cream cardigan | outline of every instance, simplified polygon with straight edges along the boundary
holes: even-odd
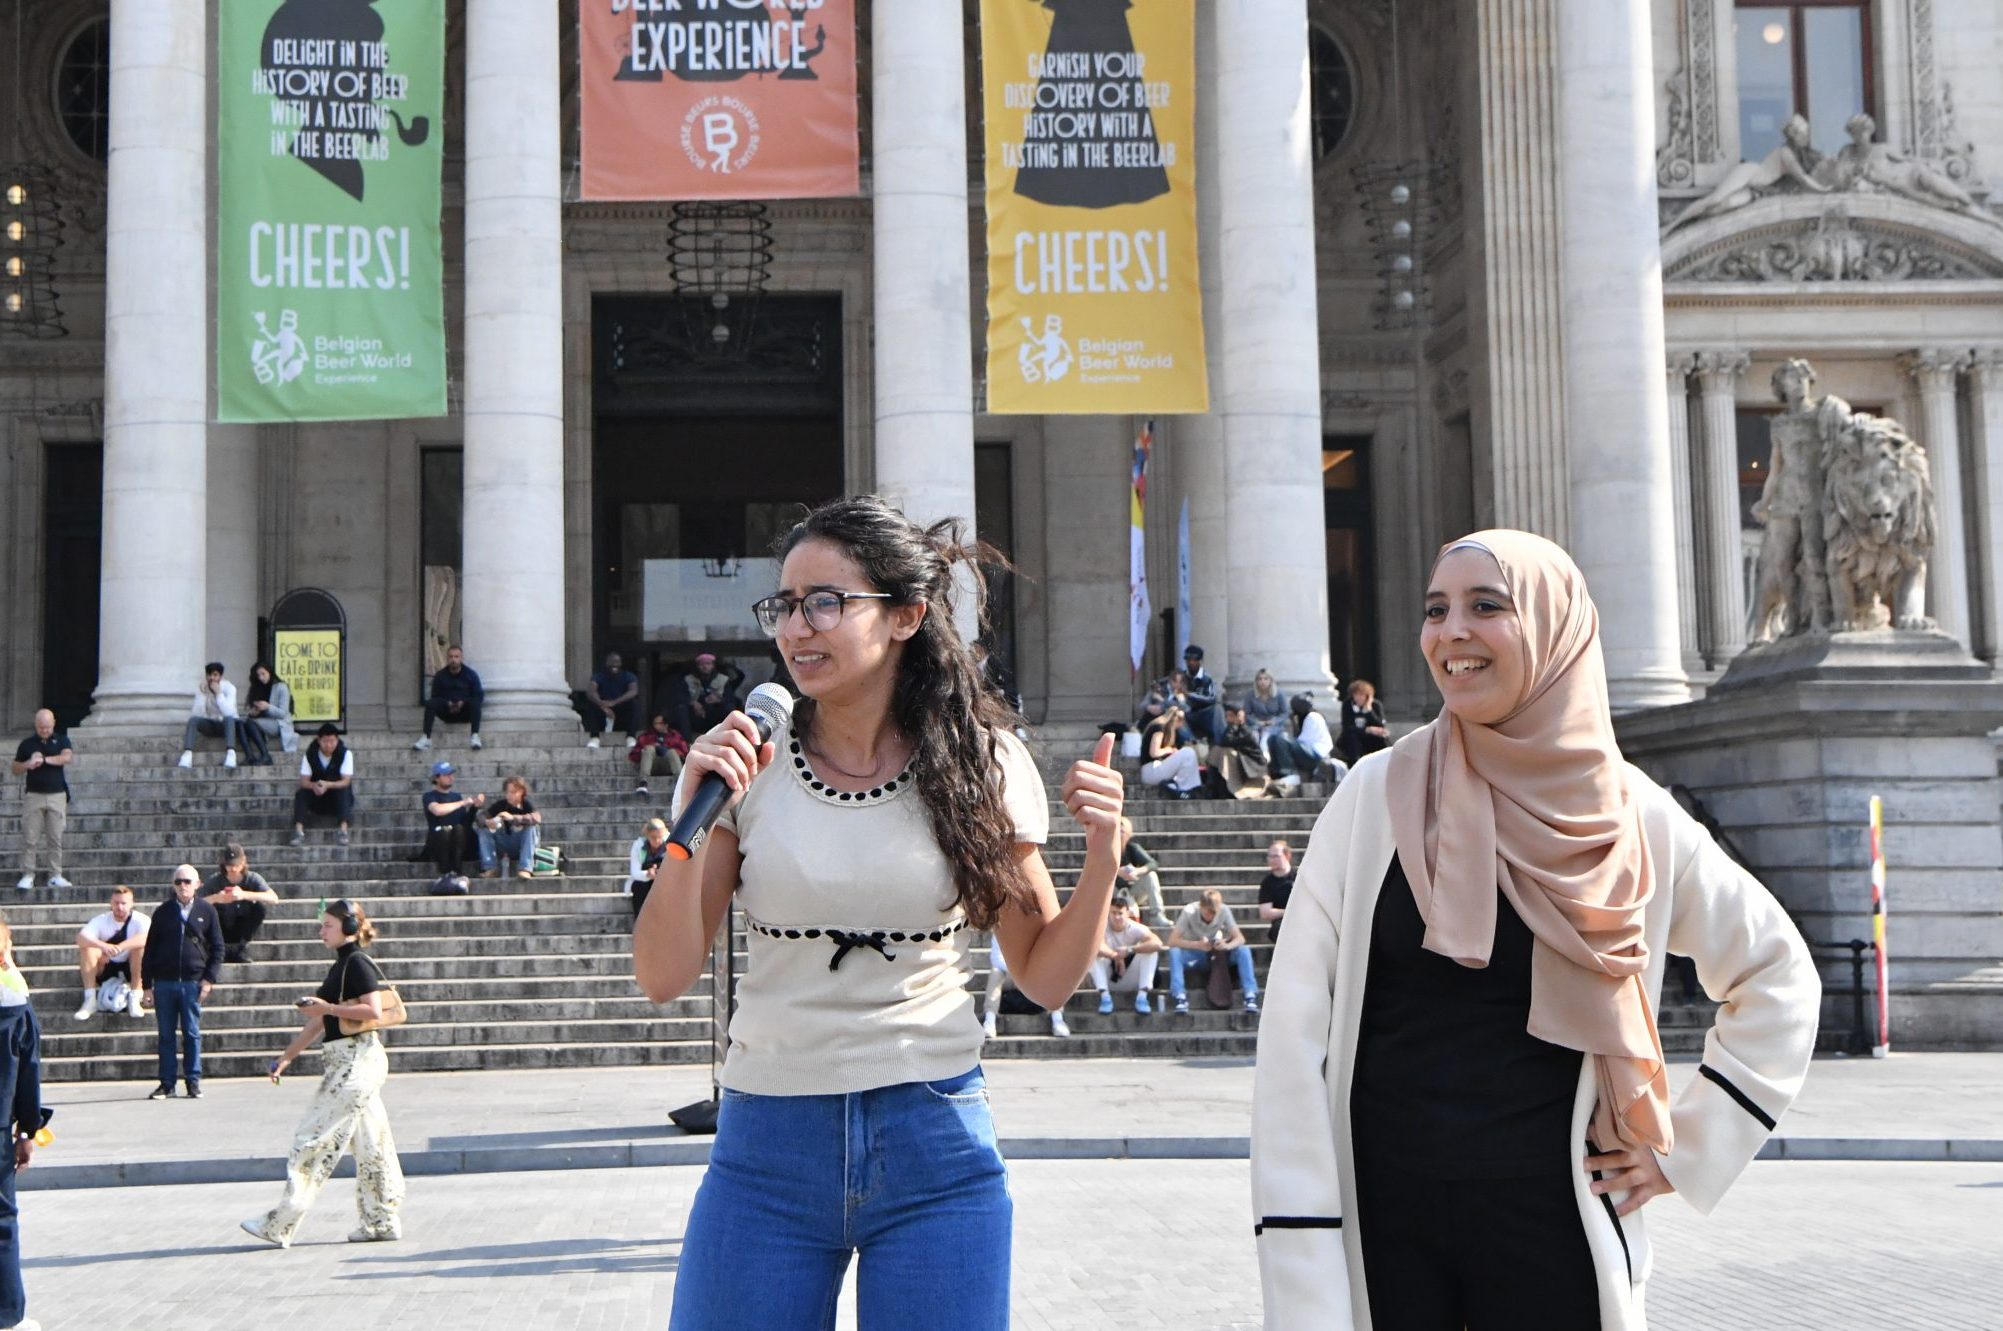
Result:
[[[1375,905],[1394,852],[1386,800],[1387,750],[1361,760],[1316,822],[1290,902],[1284,939],[1275,949],[1259,1034],[1253,1111],[1252,1182],[1266,1326],[1271,1331],[1365,1331],[1372,1326],[1366,1294],[1353,1186],[1349,1101]],[[1756,1153],[1802,1085],[1812,1051],[1820,1006],[1820,981],[1796,928],[1765,888],[1728,858],[1663,789],[1630,765],[1627,778],[1641,808],[1655,871],[1655,897],[1645,916],[1649,961],[1644,983],[1652,1006],[1661,987],[1665,951],[1692,957],[1705,991],[1723,1004],[1706,1039],[1703,1069],[1672,1105],[1674,1147],[1660,1163],[1683,1200],[1708,1213]],[[1641,1211],[1616,1219],[1612,1208],[1625,1194],[1596,1197],[1583,1168],[1572,1179],[1598,1278],[1603,1331],[1641,1331],[1651,1254]],[[1571,1139],[1586,1141],[1596,1085],[1582,1056]]]

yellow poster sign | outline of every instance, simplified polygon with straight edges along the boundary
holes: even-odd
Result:
[[[1195,187],[1193,0],[1043,0],[982,0],[988,272],[987,386],[990,412],[1039,414],[1156,414],[1206,411],[1208,404],[1198,265]]]
[[[292,696],[292,714],[295,724],[342,720],[342,682],[343,654],[342,633],[335,629],[278,629],[274,631],[277,675],[289,686]]]

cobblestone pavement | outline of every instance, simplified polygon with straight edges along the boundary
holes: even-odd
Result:
[[[29,1311],[52,1331],[180,1331],[527,1328],[537,1331],[658,1331],[665,1323],[684,1217],[701,1171],[693,1168],[632,1169],[411,1179],[407,1240],[395,1245],[350,1246],[352,1183],[332,1183],[290,1252],[253,1245],[234,1224],[272,1203],[277,1184],[126,1188],[31,1194],[22,1200]],[[1649,1303],[1654,1325],[1679,1331],[1837,1331],[1916,1327],[1932,1331],[1993,1331],[2003,1324],[2003,1268],[1994,1245],[2003,1227],[2003,1165],[1818,1163],[1757,1164],[1708,1221],[1671,1198],[1648,1208],[1657,1256]],[[1258,1293],[1243,1161],[1026,1161],[1012,1166],[1018,1211],[1014,1326],[1020,1331],[1249,1328],[1258,1325]],[[1174,1269],[1178,1301],[1164,1302],[1162,1272]],[[846,1298],[841,1326],[854,1326]]]

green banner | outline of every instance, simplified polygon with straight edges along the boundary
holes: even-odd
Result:
[[[440,0],[221,0],[219,18],[217,368],[218,418],[238,423],[440,416],[446,412],[441,211],[444,5]]]

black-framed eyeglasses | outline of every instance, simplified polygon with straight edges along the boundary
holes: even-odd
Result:
[[[176,885],[198,885],[198,879],[190,878],[176,877],[172,882]]]
[[[809,626],[816,631],[826,632],[834,629],[840,621],[847,602],[854,600],[894,600],[890,593],[818,590],[799,598],[776,593],[753,604],[752,609],[761,629],[769,636],[776,637],[795,609],[802,611]]]

